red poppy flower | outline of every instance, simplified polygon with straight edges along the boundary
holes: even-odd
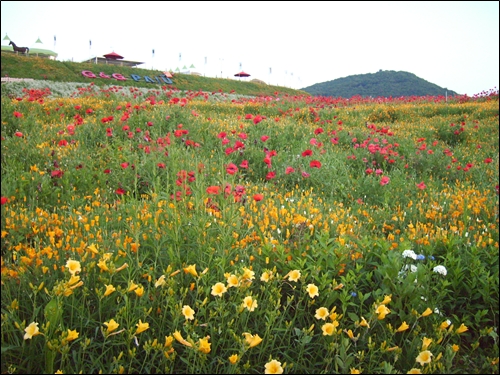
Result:
[[[285,171],[285,174],[290,174],[294,172],[296,170],[292,167],[288,166]]]
[[[264,198],[262,194],[255,194],[254,193],[253,198],[255,201],[260,201]]]
[[[227,133],[225,132],[220,132],[217,136],[218,138],[222,139],[226,137],[227,135]]]
[[[253,115],[251,114],[246,114],[245,117],[245,119],[252,119],[253,117]]]
[[[60,140],[58,143],[58,145],[62,147],[67,146],[68,143],[67,140]]]
[[[312,154],[312,150],[309,149],[305,150],[303,153],[302,151],[302,156],[304,157],[313,155]]]
[[[226,169],[227,173],[232,175],[238,172],[238,168],[235,164],[231,163],[227,165]]]
[[[13,114],[16,118],[20,118],[23,117],[23,114],[19,112],[15,111],[14,110]]]
[[[242,168],[243,168],[247,169],[249,165],[248,164],[248,160],[243,160],[239,166]]]
[[[162,169],[165,169],[166,168],[166,164],[164,163],[158,163],[157,166]]]
[[[269,180],[274,179],[276,175],[277,174],[273,171],[272,171],[268,173],[267,172],[266,179]]]
[[[324,132],[324,131],[320,126],[319,128],[315,129],[314,134],[318,135],[319,134]]]
[[[262,135],[264,136],[260,136],[262,137],[260,138],[262,142],[264,142],[268,140],[269,138],[270,137],[266,135]]]
[[[93,113],[93,109],[90,108],[86,110],[86,114],[92,114]]]
[[[491,158],[487,158],[484,160],[485,161],[483,162],[488,164],[493,162],[493,159]]]
[[[3,205],[7,203],[9,202],[7,201],[9,201],[7,197],[2,196],[0,201],[1,205]]]
[[[115,190],[116,194],[120,195],[124,195],[126,192],[123,188],[119,188]]]
[[[310,174],[304,171],[303,170],[302,175],[305,179],[306,178],[310,177]]]
[[[239,138],[244,140],[248,138],[247,134],[245,133],[239,133],[238,136]]]
[[[310,167],[313,168],[321,168],[321,162],[317,160],[312,160],[310,163]]]
[[[23,133],[18,131],[19,132],[16,132],[13,134],[17,137],[23,137]]]
[[[61,178],[63,176],[64,172],[58,169],[51,172],[51,177],[54,178]]]
[[[123,169],[126,169],[129,165],[129,163],[127,162],[122,163],[120,164]]]
[[[105,169],[104,172],[106,174],[110,174],[111,172],[111,170],[109,169]]]
[[[253,120],[254,124],[257,124],[263,120],[264,118],[263,116],[257,115]]]
[[[206,191],[208,194],[212,194],[216,195],[220,193],[220,186],[211,186],[207,187]]]
[[[382,185],[383,186],[388,184],[390,180],[390,178],[386,176],[383,176],[380,181],[380,185]]]
[[[423,181],[421,182],[416,184],[419,189],[424,190],[426,187],[425,183]]]

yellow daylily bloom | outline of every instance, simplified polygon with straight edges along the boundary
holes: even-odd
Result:
[[[175,331],[173,334],[173,336],[177,341],[186,346],[191,347],[193,345],[184,339],[179,331]]]
[[[25,331],[24,340],[31,339],[32,337],[40,334],[38,326],[39,324],[40,323],[32,322],[25,328]]]
[[[136,324],[137,329],[136,330],[135,334],[138,334],[143,332],[148,329],[149,329],[149,323],[145,322],[144,324],[141,320],[138,321],[140,322]]]
[[[78,338],[79,334],[76,330],[69,330],[68,328],[68,335],[66,339],[68,341],[72,341]]]
[[[246,342],[248,343],[250,348],[256,346],[262,342],[262,339],[258,334],[254,335],[246,332],[242,334],[245,338]]]
[[[421,315],[421,317],[425,317],[433,313],[433,311],[428,307]]]
[[[192,265],[190,265],[184,268],[183,269],[186,274],[188,273],[195,277],[199,276],[196,270],[196,265],[194,264]]]
[[[397,330],[397,332],[402,332],[408,329],[409,327],[409,326],[406,322],[405,320]]]

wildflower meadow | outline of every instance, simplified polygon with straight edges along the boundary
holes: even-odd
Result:
[[[1,275],[2,373],[395,373],[498,373],[499,279],[499,115],[498,90],[473,97],[331,98],[276,93],[269,96],[243,96],[233,93],[177,90],[167,85],[153,89],[33,81],[2,84],[1,129]]]

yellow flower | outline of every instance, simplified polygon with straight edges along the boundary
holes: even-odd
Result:
[[[361,319],[360,326],[361,326],[365,327],[370,328],[370,325],[369,324],[364,317],[361,317]]]
[[[323,335],[327,335],[330,336],[334,334],[335,332],[335,325],[332,323],[325,323],[322,327]],[[338,325],[338,322],[337,323]]]
[[[383,304],[382,304],[378,306],[375,312],[378,314],[378,318],[379,320],[383,320],[384,319],[386,315],[390,313],[390,309],[389,309]]]
[[[102,259],[97,263],[97,265],[101,270],[102,271],[109,271],[109,269],[106,263],[106,260]]]
[[[407,373],[408,374],[420,374],[422,373],[420,369],[416,368],[414,368],[410,369]]]
[[[239,356],[238,354],[235,354],[231,355],[228,359],[231,364],[236,364],[239,360]]]
[[[144,287],[141,285],[137,287],[134,291],[138,297],[142,297],[142,296],[144,293]]]
[[[452,344],[452,349],[455,353],[456,352],[460,349],[459,345],[455,344],[453,346]]]
[[[68,329],[68,334],[66,340],[68,341],[72,341],[78,338],[79,334],[76,330],[72,330],[74,331]]]
[[[24,340],[31,339],[32,337],[37,335],[40,334],[39,329],[38,327],[39,323],[31,322],[25,329],[25,331]]]
[[[107,334],[108,334],[116,330],[119,326],[119,324],[113,319],[112,318],[109,322],[105,322],[103,323],[107,328],[106,330]]]
[[[425,351],[420,352],[416,359],[416,362],[420,362],[418,363],[423,366],[423,365],[431,362],[433,354],[429,351],[427,350],[423,350]]]
[[[380,303],[384,305],[385,305],[391,302],[392,298],[391,299],[392,295],[387,296],[387,294],[384,298],[384,300]]]
[[[457,334],[460,334],[467,331],[468,330],[468,326],[467,328],[463,323],[461,325],[456,331]]]
[[[183,268],[183,269],[186,274],[188,273],[197,278],[198,274],[196,270],[196,265],[194,264],[195,265],[190,265],[187,267]]]
[[[79,262],[75,260],[69,259],[66,264],[66,266],[71,275],[75,275],[77,273],[81,272],[81,267],[80,262]]]
[[[63,374],[62,370],[58,369],[54,374]]]
[[[165,275],[163,275],[159,277],[155,283],[155,287],[157,288],[164,285],[166,283],[165,279]]]
[[[138,334],[143,332],[148,329],[149,329],[149,323],[145,322],[144,324],[141,320],[138,321],[140,322],[136,324],[137,329],[136,330],[135,334]]]
[[[95,244],[92,244],[87,247],[92,253],[97,254],[98,254],[98,250]]]
[[[264,272],[261,276],[260,280],[264,282],[268,282],[270,279],[270,272],[266,271],[267,272]]]
[[[265,374],[281,374],[283,373],[283,369],[280,362],[274,359],[269,362],[265,364]]]
[[[291,270],[285,277],[289,276],[288,277],[289,281],[297,282],[301,276],[301,274],[300,270]]]
[[[104,294],[104,298],[105,297],[109,295],[115,291],[116,289],[113,285],[109,284],[111,285],[106,285],[106,290]]]
[[[350,374],[360,374],[360,370],[354,368],[350,368]]]
[[[422,340],[422,350],[424,350],[428,349],[429,346],[432,342],[433,341],[432,338],[430,338],[424,337]]]
[[[358,333],[357,337],[356,335],[355,337],[351,329],[347,330],[344,330],[344,331],[348,336],[350,339],[356,342],[359,338],[360,334]]]
[[[243,268],[244,274],[243,272],[242,279],[245,280],[253,280],[255,277],[255,272],[245,267]]]
[[[128,289],[128,293],[129,292],[133,291],[138,288],[138,285],[136,284],[132,281],[131,280],[130,285]]]
[[[184,339],[179,331],[175,331],[173,334],[173,336],[177,341],[186,346],[191,347],[193,345]]]
[[[211,293],[213,296],[217,296],[222,297],[222,296],[227,290],[226,286],[223,283],[219,282],[212,286],[212,290]]]
[[[243,307],[248,309],[251,312],[253,312],[258,305],[256,300],[255,300],[250,296],[248,296],[244,298],[242,305]]]
[[[428,307],[421,315],[421,317],[425,317],[433,313],[433,311]]]
[[[237,276],[233,274],[232,274],[227,277],[227,281],[228,287],[237,287],[239,285],[239,281]]]
[[[319,290],[317,286],[313,284],[308,284],[307,287],[307,291],[309,294],[310,298],[315,298],[313,297],[319,296]]]
[[[316,310],[315,318],[318,319],[326,320],[326,319],[329,315],[329,311],[328,309],[324,307],[321,307]]]
[[[262,341],[262,339],[258,334],[254,335],[246,332],[242,334],[245,338],[246,342],[248,343],[250,348],[254,347],[261,343]]]
[[[447,329],[450,326],[451,322],[450,320],[445,320],[447,321],[443,321],[440,326],[440,329],[443,330]]]
[[[171,336],[165,336],[165,342],[164,347],[168,348],[169,347],[172,345],[174,338]]]
[[[409,327],[409,326],[406,322],[405,320],[397,330],[397,332],[402,332],[408,329]]]
[[[205,337],[207,338],[199,339],[199,351],[200,351],[205,354],[206,354],[210,353],[211,349],[211,343],[208,342],[208,339],[211,337],[209,336]]]
[[[182,309],[182,313],[187,320],[194,320],[194,315],[195,311],[189,306],[188,305],[184,305]]]

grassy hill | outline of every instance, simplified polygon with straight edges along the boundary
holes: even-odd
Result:
[[[65,61],[58,61],[32,56],[22,56],[2,51],[1,56],[1,77],[26,78],[63,82],[75,82],[88,83],[93,82],[97,85],[112,85],[154,88],[159,88],[160,84],[147,82],[143,79],[136,81],[130,78],[131,73],[142,77],[147,76],[153,79],[163,74],[163,71],[102,64],[81,63]],[[254,96],[267,95],[272,95],[276,92],[292,95],[310,95],[306,92],[289,88],[252,82],[247,82],[230,79],[213,78],[179,73],[174,76],[172,85],[162,84],[179,90],[208,91],[220,91],[228,93],[234,90],[237,94]],[[88,70],[97,75],[102,72],[109,76],[115,73],[119,73],[126,77],[127,81],[119,81],[115,79],[94,78],[96,79],[87,78],[82,75],[82,70]]]
[[[385,71],[381,70],[376,73],[354,75],[316,84],[302,89],[314,96],[325,96],[349,98],[354,96],[371,97],[390,97],[413,96],[434,96],[445,95],[445,91],[450,96],[457,95],[457,93],[429,82],[411,73],[400,71]]]

